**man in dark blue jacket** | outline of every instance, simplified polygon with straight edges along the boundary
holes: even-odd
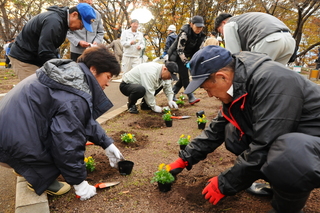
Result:
[[[227,50],[221,47],[212,45],[199,50],[190,61],[192,79],[185,92],[189,93],[200,87],[207,91],[209,96],[218,98],[222,103],[222,107],[217,116],[204,131],[189,144],[185,149],[180,151],[178,159],[170,165],[172,174],[176,175],[186,168],[190,170],[192,166],[204,159],[224,142],[227,149],[238,156],[232,167],[210,179],[203,191],[205,198],[215,205],[224,197],[233,195],[248,188],[253,182],[259,179],[263,179],[269,182],[273,191],[272,208],[271,213],[300,213],[313,189],[320,187],[320,87],[314,83],[277,62],[272,61],[270,57],[265,54],[243,51],[233,55]]]
[[[12,46],[9,56],[14,70],[18,76],[19,80],[22,80],[32,74],[47,61],[54,58],[58,58],[56,50],[65,40],[68,30],[77,30],[85,27],[88,31],[92,31],[91,23],[96,17],[95,13],[92,7],[85,3],[81,3],[74,7],[68,9],[68,7],[64,7],[52,6],[47,9],[48,11],[40,14],[34,17],[25,25]]]

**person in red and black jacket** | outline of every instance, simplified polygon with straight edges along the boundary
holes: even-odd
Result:
[[[185,168],[189,170],[200,161],[204,159],[224,142],[227,149],[237,155],[234,165],[209,180],[202,193],[209,202],[215,205],[223,198],[234,195],[239,192],[246,189],[256,180],[263,179],[270,183],[273,194],[272,205],[273,209],[269,212],[286,213],[296,213],[301,212],[312,190],[320,187],[320,134],[319,130],[320,124],[320,87],[302,76],[274,61],[266,54],[243,51],[233,55],[227,50],[218,46],[211,45],[199,50],[190,61],[192,80],[184,93],[189,93],[200,87],[206,91],[210,97],[215,97],[221,100],[222,107],[217,116],[203,132],[193,140],[185,149],[180,151],[178,160],[170,164],[172,174],[177,175]]]

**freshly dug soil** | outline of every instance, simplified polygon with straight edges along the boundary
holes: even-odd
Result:
[[[88,172],[87,181],[93,185],[100,182],[121,181],[119,185],[109,188],[97,189],[97,195],[86,201],[80,201],[75,196],[74,189],[62,196],[56,197],[49,197],[50,212],[72,213],[83,212],[102,213],[106,212],[119,213],[125,212],[161,213],[184,212],[202,213],[206,212],[249,213],[257,213],[266,212],[271,209],[270,203],[271,198],[251,195],[245,192],[241,192],[234,196],[227,197],[215,206],[204,199],[201,193],[208,180],[233,165],[235,159],[234,155],[221,146],[204,160],[193,166],[193,169],[189,171],[185,170],[177,176],[170,192],[160,192],[156,183],[150,183],[151,178],[161,163],[169,164],[178,158],[179,146],[177,142],[181,134],[189,135],[193,138],[201,133],[196,124],[196,111],[204,110],[209,121],[216,116],[220,102],[214,98],[208,98],[206,92],[198,89],[195,94],[202,101],[192,106],[187,103],[176,110],[171,111],[176,115],[191,115],[190,119],[174,120],[172,127],[166,127],[160,114],[149,111],[141,111],[136,115],[125,112],[103,125],[108,135],[114,139],[115,143],[127,160],[135,162],[131,175],[127,176],[120,175],[118,170],[111,167],[103,149],[94,145],[87,146],[86,156],[92,156],[97,164],[94,172]],[[312,193],[304,209],[305,213],[320,213],[320,192],[317,188]],[[134,144],[126,144],[120,140],[120,135],[126,132],[134,134],[137,140]],[[157,98],[157,103],[161,106],[167,106],[167,101],[162,93]]]

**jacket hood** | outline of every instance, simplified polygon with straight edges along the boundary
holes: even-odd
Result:
[[[234,96],[235,99],[239,97],[241,95],[247,92],[246,85],[247,79],[251,76],[252,76],[254,72],[263,62],[272,60],[268,55],[261,53],[254,53],[246,51],[241,51],[241,52],[233,54],[232,56],[235,60],[235,71],[233,84],[235,93]]]
[[[53,6],[51,6],[47,8],[47,11],[52,11],[57,12],[60,16],[64,16],[66,12],[67,12],[69,8],[67,7],[59,7],[55,5]]]
[[[66,91],[72,93],[76,94],[86,99],[92,111],[93,118],[96,119],[97,118],[110,109],[113,105],[104,92],[100,86],[95,78],[87,67],[82,63],[76,63],[69,59],[52,59],[45,63],[44,66],[37,70],[37,76],[40,82],[53,89],[57,89]]]
[[[70,86],[74,88],[85,92],[91,95],[91,90],[90,92],[89,86],[86,82],[84,73],[80,68],[77,63],[72,61],[73,60],[69,60],[51,59],[46,64],[45,62],[43,71],[46,73],[48,77],[57,82],[64,85]]]

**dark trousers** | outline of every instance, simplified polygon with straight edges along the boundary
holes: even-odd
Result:
[[[190,81],[189,78],[189,71],[181,60],[179,56],[176,63],[177,63],[179,70],[179,79],[175,85],[176,89],[180,89],[179,90],[183,87],[185,89],[186,89]],[[177,94],[179,91],[176,92],[176,93]]]
[[[145,95],[146,91],[144,87],[142,85],[138,84],[128,84],[124,82],[121,82],[119,86],[120,90],[122,94],[128,97],[128,105],[129,107],[136,104],[137,100],[141,98]],[[154,95],[156,96],[163,88],[162,86],[156,90]],[[144,98],[141,103],[145,103]]]
[[[79,56],[81,56],[81,54],[71,52],[71,59],[76,62]]]
[[[122,94],[128,97],[128,105],[129,109],[132,105],[135,105],[138,99],[142,98],[145,94],[146,90],[145,89],[142,85],[138,84],[128,84],[124,82],[121,82],[119,86],[119,88]]]

